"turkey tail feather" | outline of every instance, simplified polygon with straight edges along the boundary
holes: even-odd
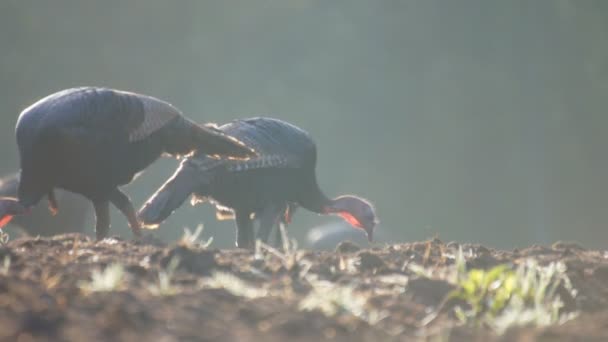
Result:
[[[179,117],[172,121],[165,129],[164,144],[165,152],[171,155],[178,156],[186,155],[197,151],[207,155],[216,155],[241,159],[246,159],[257,155],[253,150],[237,139],[224,133],[213,125],[208,125],[202,126],[184,117]]]
[[[200,152],[211,155],[219,155],[240,158],[256,157],[255,151],[239,140],[222,132],[214,125],[209,125],[201,126],[194,124],[194,138]]]

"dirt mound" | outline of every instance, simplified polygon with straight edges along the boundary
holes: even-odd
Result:
[[[139,340],[172,341],[196,340],[207,341],[309,341],[330,339],[336,341],[380,341],[437,338],[456,341],[487,340],[608,341],[608,252],[585,249],[574,244],[557,243],[550,247],[534,246],[522,250],[502,251],[475,245],[451,243],[445,244],[437,240],[363,249],[347,244],[339,246],[335,252],[285,251],[262,249],[256,251],[206,249],[194,244],[169,245],[157,242],[137,242],[109,239],[97,243],[82,235],[70,234],[47,238],[28,238],[12,241],[0,248],[0,341],[84,341],[134,341]],[[458,252],[464,257],[468,269],[488,270],[501,264],[517,265],[533,257],[541,266],[560,261],[567,267],[566,273],[577,296],[562,296],[564,312],[578,312],[578,316],[568,322],[541,327],[512,327],[500,337],[489,327],[462,325],[445,299],[459,286],[434,275],[454,266]]]

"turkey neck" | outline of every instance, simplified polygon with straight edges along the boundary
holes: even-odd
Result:
[[[301,199],[299,204],[306,209],[313,212],[321,214],[326,214],[330,212],[333,204],[333,200],[327,197],[320,188],[314,176],[309,182],[303,182],[303,191],[304,195]]]

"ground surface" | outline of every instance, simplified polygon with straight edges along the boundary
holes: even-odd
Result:
[[[380,247],[363,251],[344,243],[337,252],[300,251],[295,254],[204,249],[196,245],[134,242],[110,239],[97,243],[82,235],[64,235],[53,238],[27,238],[11,241],[0,249],[0,341],[121,341],[182,341],[197,340],[220,341],[383,341],[416,339],[434,341],[488,341],[495,340],[518,341],[608,341],[608,252],[585,250],[575,245],[557,244],[551,247],[534,246],[520,251],[498,251],[475,245],[463,245],[468,267],[487,268],[506,262],[516,263],[529,257],[537,259],[541,264],[560,259],[569,267],[567,273],[578,292],[576,298],[565,299],[566,310],[579,310],[580,316],[562,325],[539,328],[512,328],[499,338],[488,329],[461,326],[448,309],[429,323],[425,321],[454,287],[443,281],[426,278],[412,272],[408,265],[415,264],[437,269],[450,264],[451,259],[445,257],[459,247],[454,243],[445,244],[438,240]],[[93,270],[103,270],[114,262],[124,266],[124,276],[107,291],[95,291],[91,278]],[[318,310],[307,311],[306,296],[310,299],[333,297],[348,308],[327,309],[327,315]],[[169,274],[169,286],[161,286],[159,274]],[[171,260],[180,260],[175,269]],[[337,288],[345,291],[331,295]]]

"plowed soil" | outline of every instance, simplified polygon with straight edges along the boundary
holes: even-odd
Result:
[[[521,250],[501,251],[477,245],[462,244],[468,267],[487,268],[503,263],[517,263],[532,257],[542,264],[560,260],[566,264],[568,275],[578,293],[576,297],[566,297],[564,310],[579,311],[578,317],[559,326],[511,328],[501,337],[485,327],[474,328],[461,325],[450,310],[444,310],[430,323],[426,318],[438,309],[454,285],[414,274],[408,266],[412,263],[437,270],[454,262],[446,256],[458,249],[459,244],[436,240],[395,245],[384,245],[365,250],[344,242],[333,252],[298,251],[293,253],[275,253],[267,251],[220,250],[182,243],[172,244],[150,241],[128,241],[115,238],[96,242],[83,235],[71,234],[47,238],[20,238],[0,247],[0,341],[383,341],[401,340],[458,341],[608,341],[608,251],[587,250],[574,244],[557,243],[550,247],[536,246]],[[113,264],[121,264],[125,272],[118,282],[105,291],[91,289],[93,272],[103,270]],[[326,298],[333,289],[352,289],[336,310],[307,309],[306,299]],[[169,274],[169,286],[160,286],[159,274]]]

